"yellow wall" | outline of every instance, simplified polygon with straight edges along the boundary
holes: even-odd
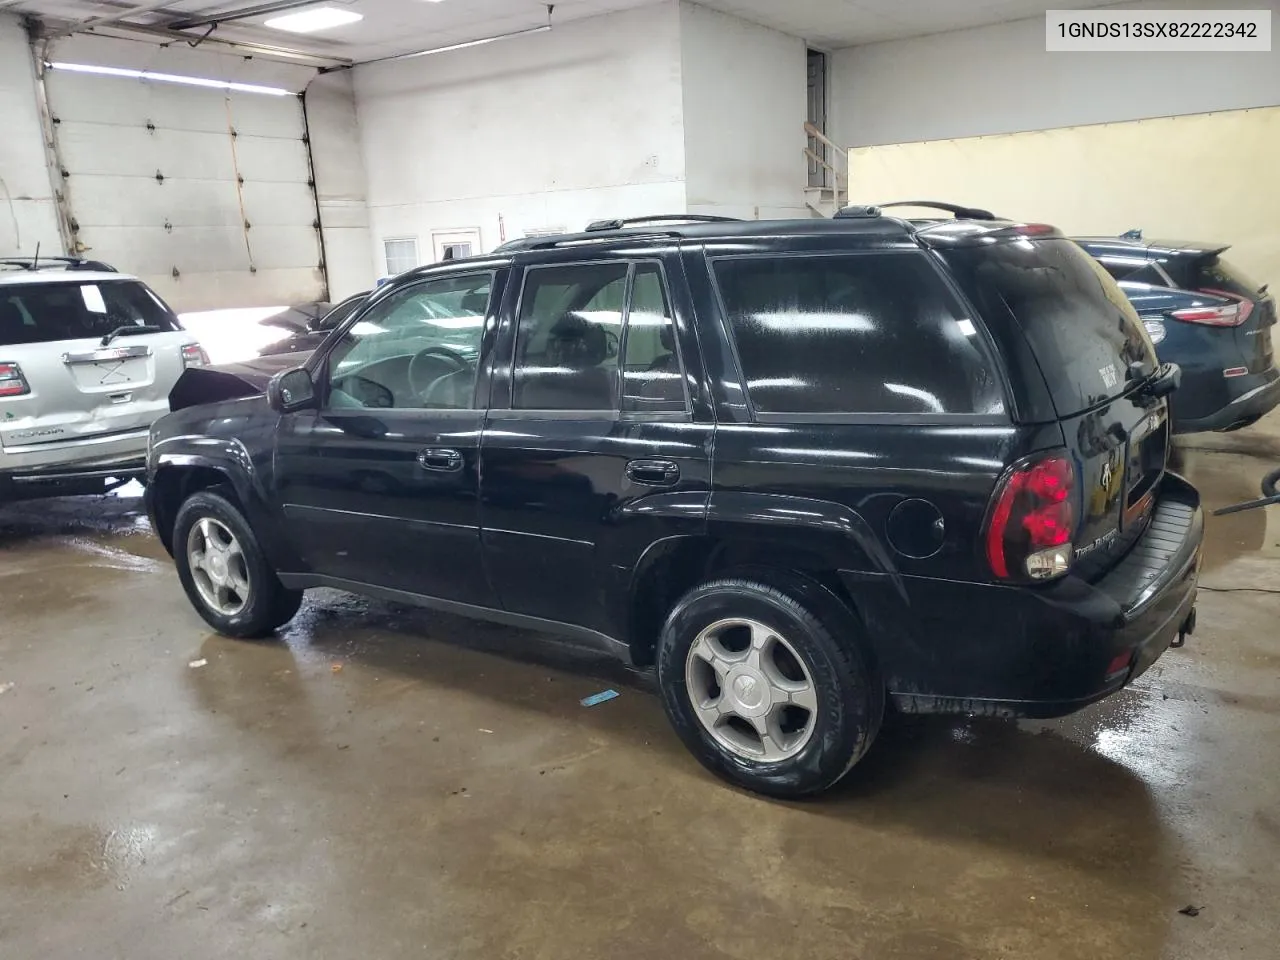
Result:
[[[1145,237],[1216,241],[1233,245],[1227,256],[1259,281],[1280,285],[1280,106],[1011,134],[856,148],[850,151],[851,203],[872,203],[903,199],[944,200],[981,207],[1011,219],[1052,223],[1070,235],[1109,235],[1140,227]]]

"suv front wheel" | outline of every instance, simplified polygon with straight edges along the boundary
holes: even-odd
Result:
[[[754,791],[784,799],[822,791],[838,782],[869,748],[879,728],[884,708],[884,691],[864,651],[857,621],[842,604],[820,587],[801,578],[778,578],[776,586],[753,579],[725,579],[703,584],[684,596],[669,615],[660,638],[658,674],[665,710],[682,741],[706,767],[723,778]]]
[[[173,539],[174,553],[181,584],[200,616],[220,634],[240,638],[260,638],[292,619],[301,605],[302,593],[283,587],[267,560],[244,516],[219,488],[198,492],[185,501],[176,516]]]

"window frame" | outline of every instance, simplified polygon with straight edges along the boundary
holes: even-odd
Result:
[[[421,265],[419,238],[415,236],[387,236],[381,239],[382,247],[382,264],[388,276],[399,276]],[[415,263],[409,266],[406,270],[396,271],[392,270],[387,254],[387,244],[392,242],[399,243],[411,242],[414,246],[414,257]]]
[[[490,419],[517,420],[589,420],[605,422],[692,422],[692,401],[669,278],[663,258],[659,256],[605,256],[588,259],[556,260],[524,263],[519,272],[519,288],[510,315],[511,329],[506,356],[500,361],[505,368],[506,385],[501,398],[490,398],[488,413]],[[521,331],[520,322],[531,275],[539,270],[600,266],[626,265],[621,324],[618,347],[616,375],[614,379],[612,408],[574,409],[530,409],[514,407],[515,374]],[[630,411],[622,409],[625,353],[637,266],[653,264],[657,266],[676,349],[675,353],[680,369],[684,406],[681,411]]]
[[[510,262],[497,262],[488,264],[468,264],[469,269],[461,270],[453,269],[416,276],[402,284],[384,286],[366,297],[365,301],[337,327],[327,332],[324,344],[313,353],[304,366],[311,375],[316,388],[318,413],[345,415],[376,412],[377,416],[403,417],[407,416],[472,417],[486,413],[489,387],[487,369],[492,357],[493,335],[497,325],[496,317],[505,293],[505,274]],[[475,380],[473,384],[471,406],[466,408],[396,407],[385,408],[371,407],[334,408],[330,406],[332,355],[337,346],[352,328],[398,293],[433,283],[483,275],[490,277],[490,294],[481,331],[480,351],[477,359]]]
[[[1007,426],[1012,422],[1013,399],[1000,354],[980,313],[959,288],[931,251],[913,247],[818,250],[775,250],[761,249],[745,252],[706,254],[707,270],[719,319],[719,331],[727,343],[740,390],[745,402],[749,421],[764,424],[831,424],[863,425],[894,424],[900,425]],[[878,412],[839,411],[799,413],[760,411],[752,400],[738,348],[737,340],[715,266],[722,261],[803,259],[843,259],[865,257],[918,256],[941,282],[946,294],[961,316],[973,324],[976,332],[975,341],[979,355],[988,366],[1000,393],[1003,409],[997,413]]]

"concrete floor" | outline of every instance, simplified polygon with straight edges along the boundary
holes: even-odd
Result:
[[[0,514],[0,958],[493,958],[936,958],[1275,958],[1280,928],[1280,608],[1280,509],[1211,521],[1198,633],[1184,650],[1171,651],[1133,688],[1066,721],[1018,724],[960,719],[898,719],[840,791],[808,804],[776,804],[731,790],[704,773],[676,741],[643,677],[522,633],[320,592],[279,641],[255,644],[212,637],[189,607],[134,498],[13,505]],[[1191,450],[1185,468],[1215,506],[1253,496],[1266,460]],[[578,699],[611,685],[622,697],[589,710]]]

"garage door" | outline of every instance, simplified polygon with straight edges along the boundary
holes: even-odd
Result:
[[[321,249],[301,101],[295,94],[275,95],[236,92],[53,69],[46,73],[46,89],[65,176],[67,210],[87,257],[101,259],[145,279],[179,311],[282,304],[326,298]]]

